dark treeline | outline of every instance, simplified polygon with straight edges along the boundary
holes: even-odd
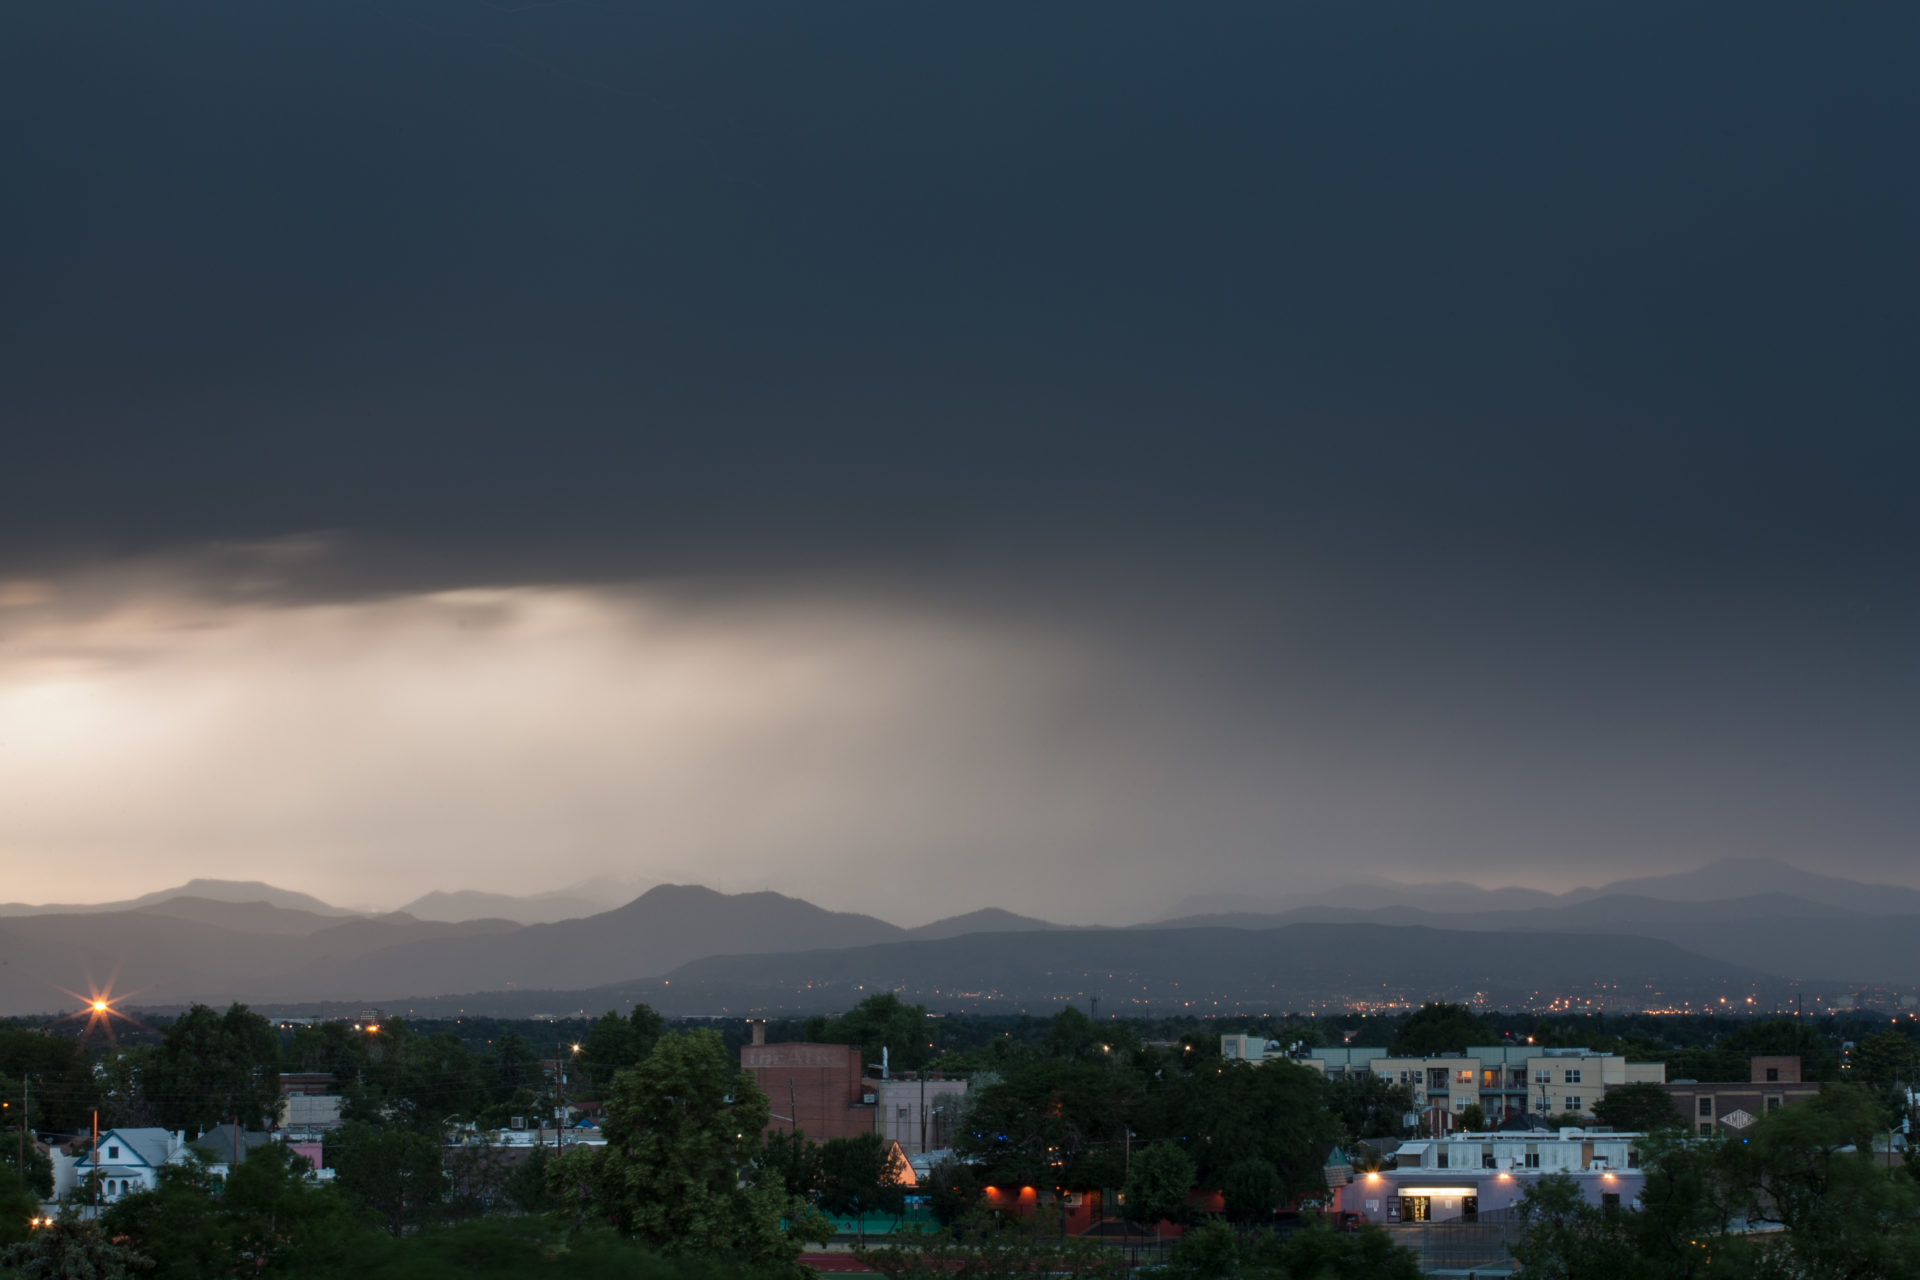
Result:
[[[771,1108],[737,1061],[747,1022],[666,1021],[645,1007],[572,1022],[472,1020],[278,1026],[244,1008],[196,1008],[107,1038],[29,1022],[0,1025],[0,1078],[10,1126],[57,1137],[105,1126],[157,1126],[197,1133],[227,1121],[260,1128],[276,1114],[281,1072],[328,1073],[341,1094],[344,1124],[325,1135],[323,1185],[281,1144],[258,1149],[223,1183],[201,1162],[167,1167],[156,1191],[124,1195],[96,1226],[73,1220],[28,1232],[51,1169],[26,1143],[0,1143],[0,1231],[58,1275],[62,1249],[108,1276],[118,1267],[159,1275],[523,1274],[563,1265],[576,1274],[698,1275],[715,1258],[739,1275],[791,1273],[800,1243],[827,1235],[825,1215],[899,1215],[906,1194],[879,1138],[814,1142],[804,1134],[763,1135]],[[870,1060],[967,1077],[973,1086],[946,1122],[954,1155],[917,1189],[940,1231],[875,1253],[872,1261],[902,1274],[949,1269],[955,1255],[1003,1258],[1009,1270],[1093,1274],[1112,1261],[1095,1246],[1047,1237],[1043,1219],[994,1221],[988,1186],[1097,1191],[1131,1222],[1195,1224],[1176,1265],[1194,1274],[1404,1274],[1408,1259],[1373,1232],[1274,1235],[1283,1218],[1323,1195],[1322,1164],[1337,1144],[1399,1134],[1411,1097],[1383,1080],[1332,1081],[1286,1062],[1254,1068],[1219,1057],[1222,1033],[1262,1034],[1285,1045],[1376,1044],[1401,1053],[1440,1053],[1509,1039],[1601,1049],[1668,1063],[1670,1077],[1744,1079],[1750,1053],[1800,1053],[1812,1078],[1844,1081],[1822,1106],[1763,1130],[1776,1165],[1834,1158],[1873,1126],[1893,1124],[1894,1086],[1920,1071],[1920,1045],[1912,1019],[1510,1017],[1439,1004],[1399,1017],[1117,1020],[1067,1008],[1050,1017],[939,1017],[882,993],[839,1016],[771,1024],[768,1037],[861,1044]],[[1697,1189],[1696,1215],[1773,1212],[1794,1188],[1730,1150],[1703,1165],[1702,1147],[1673,1141],[1657,1168]],[[1556,1275],[1554,1258],[1647,1251],[1639,1215],[1604,1217],[1538,1196],[1529,1206],[1529,1268]],[[550,1117],[561,1103],[596,1103],[606,1144],[506,1153],[484,1135],[516,1118]],[[1861,1193],[1890,1213],[1906,1204],[1904,1185],[1866,1180]],[[1629,1124],[1653,1129],[1676,1118],[1623,1090],[1625,1101],[1653,1106]],[[1811,1241],[1831,1224],[1812,1216],[1791,1229]],[[1213,1227],[1197,1221],[1196,1192],[1220,1211]],[[1858,1163],[1824,1167],[1829,1178],[1860,1177]],[[1721,1256],[1759,1257],[1734,1240]],[[1888,1250],[1911,1243],[1890,1226]]]

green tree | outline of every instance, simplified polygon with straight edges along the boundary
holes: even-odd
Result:
[[[1272,1062],[1259,1066],[1236,1062],[1173,1080],[1159,1095],[1165,1102],[1157,1133],[1181,1140],[1195,1162],[1200,1181],[1217,1186],[1227,1167],[1250,1156],[1265,1159],[1274,1167],[1289,1195],[1324,1187],[1320,1170],[1328,1150],[1341,1137],[1338,1121],[1321,1105],[1325,1079],[1291,1062]]]
[[[551,1148],[542,1145],[536,1147],[523,1159],[514,1165],[503,1182],[502,1189],[508,1200],[522,1211],[531,1214],[545,1213],[561,1207],[561,1202],[549,1185],[548,1168],[553,1158]]]
[[[1241,1267],[1241,1249],[1234,1231],[1224,1219],[1208,1218],[1193,1229],[1184,1233],[1173,1248],[1172,1261],[1176,1270],[1203,1280],[1226,1280],[1239,1274]]]
[[[194,1004],[164,1031],[157,1052],[144,1065],[146,1092],[160,1126],[198,1133],[230,1119],[246,1127],[261,1127],[278,1107],[278,1037],[269,1021],[235,1002],[223,1015],[202,1004]]]
[[[1384,1076],[1366,1072],[1346,1075],[1328,1082],[1325,1093],[1325,1105],[1338,1120],[1348,1139],[1404,1136],[1403,1116],[1416,1110],[1411,1086],[1393,1083]]]
[[[766,1134],[761,1150],[756,1158],[757,1179],[770,1186],[777,1185],[788,1195],[809,1200],[820,1191],[823,1179],[822,1149],[799,1131],[784,1132],[775,1130]]]
[[[544,1089],[546,1084],[542,1073],[539,1053],[526,1037],[517,1033],[510,1033],[497,1039],[482,1059],[481,1072],[484,1085],[492,1102],[498,1106],[508,1104],[517,1097],[524,1095],[530,1097]]]
[[[339,1191],[377,1216],[394,1237],[435,1217],[445,1194],[441,1144],[437,1136],[397,1129],[388,1129],[353,1120],[326,1135],[324,1154],[326,1166],[335,1171],[335,1184]]]
[[[283,1272],[322,1266],[343,1266],[367,1236],[367,1228],[340,1197],[310,1182],[307,1161],[276,1142],[256,1149],[220,1184],[199,1159],[163,1167],[152,1190],[128,1194],[106,1209],[102,1225],[111,1239],[132,1241],[142,1253],[155,1260],[154,1275],[162,1280],[191,1280],[243,1271]]]
[[[976,1166],[949,1157],[936,1163],[918,1189],[921,1195],[925,1196],[934,1219],[943,1227],[950,1227],[976,1209],[984,1186]]]
[[[613,1222],[623,1233],[660,1252],[730,1258],[750,1264],[788,1263],[797,1256],[799,1241],[781,1231],[780,1218],[805,1210],[782,1188],[741,1182],[758,1148],[771,1108],[750,1074],[733,1066],[718,1032],[704,1029],[662,1038],[644,1063],[616,1075],[606,1106],[606,1147],[575,1149],[549,1165],[549,1181],[556,1191]]]
[[[1385,1230],[1371,1224],[1358,1231],[1335,1231],[1323,1222],[1315,1222],[1281,1239],[1268,1231],[1253,1237],[1241,1251],[1247,1272],[1287,1280],[1421,1280],[1423,1274],[1417,1252],[1394,1244]]]
[[[1685,1124],[1686,1117],[1682,1116],[1666,1089],[1661,1085],[1649,1082],[1636,1082],[1609,1089],[1593,1105],[1593,1117],[1606,1126],[1625,1132],[1651,1132],[1666,1127]]]
[[[1285,1191],[1281,1177],[1271,1162],[1263,1157],[1248,1156],[1227,1165],[1220,1180],[1225,1216],[1235,1223],[1250,1223],[1272,1219]]]
[[[1897,1085],[1920,1086],[1920,1045],[1902,1032],[1889,1030],[1865,1036],[1857,1043],[1849,1056],[1848,1077],[1852,1083],[1875,1086],[1884,1089]]]
[[[29,1238],[0,1251],[0,1264],[21,1280],[125,1280],[151,1269],[152,1261],[130,1247],[110,1239],[96,1224],[64,1217],[49,1226],[35,1230]]]
[[[1127,1119],[1141,1092],[1138,1075],[1103,1057],[1099,1060],[1042,1059],[971,1095],[963,1124],[953,1143],[957,1152],[980,1162],[989,1182],[1084,1189],[1116,1186],[1123,1176]]]
[[[157,1126],[159,1122],[155,1107],[148,1095],[148,1086],[158,1054],[154,1047],[143,1046],[104,1056],[99,1065],[100,1107],[100,1123],[103,1128],[122,1127],[140,1128]]]
[[[1195,1185],[1196,1173],[1194,1161],[1172,1141],[1162,1140],[1144,1146],[1133,1154],[1123,1193],[1124,1210],[1128,1219],[1137,1223],[1157,1225],[1163,1219],[1178,1223],[1186,1219],[1189,1194]]]
[[[451,1119],[474,1117],[485,1107],[486,1091],[479,1062],[458,1037],[446,1031],[423,1037],[396,1018],[383,1025],[378,1033],[367,1036],[369,1057],[355,1109],[356,1118],[375,1118],[439,1138]]]
[[[29,1233],[31,1220],[38,1215],[39,1197],[14,1168],[0,1165],[0,1246],[10,1245],[26,1239]]]
[[[904,1207],[904,1192],[892,1156],[894,1145],[875,1132],[848,1138],[831,1139],[821,1147],[819,1206],[829,1214],[854,1217],[860,1221],[859,1234],[864,1241],[864,1216],[875,1213],[898,1215]]]
[[[813,1019],[807,1026],[808,1041],[859,1045],[866,1061],[879,1064],[884,1047],[892,1070],[916,1070],[927,1064],[932,1053],[925,1005],[908,1005],[891,991],[870,995],[839,1017]]]
[[[52,1200],[54,1185],[54,1169],[51,1157],[30,1142],[24,1149],[25,1168],[19,1167],[22,1154],[21,1147],[4,1132],[0,1130],[0,1169],[20,1179],[24,1186],[42,1199]]]
[[[637,1004],[626,1018],[611,1010],[592,1024],[584,1040],[579,1064],[586,1077],[587,1096],[598,1098],[605,1095],[616,1072],[636,1066],[651,1052],[661,1033],[662,1020],[659,1014],[645,1004]]]
[[[1872,1154],[1871,1141],[1888,1119],[1877,1099],[1864,1089],[1830,1084],[1815,1100],[1766,1115],[1742,1140],[1722,1143],[1720,1169],[1738,1205],[1751,1220],[1778,1222],[1785,1230],[1756,1241],[1758,1274],[1815,1278],[1871,1276],[1879,1280],[1907,1280],[1920,1275],[1920,1184],[1889,1169]]]
[[[1608,1280],[1636,1274],[1639,1261],[1622,1215],[1589,1204],[1578,1184],[1566,1174],[1554,1173],[1527,1187],[1516,1209],[1522,1225],[1519,1239],[1508,1247],[1530,1280]]]
[[[167,1165],[158,1171],[154,1188],[125,1196],[107,1209],[101,1223],[111,1238],[135,1240],[144,1254],[157,1260],[153,1272],[163,1280],[189,1280],[232,1271],[236,1264],[237,1250],[232,1233],[219,1214],[218,1183],[197,1152],[184,1163]]]
[[[0,1113],[6,1127],[17,1128],[25,1080],[33,1081],[28,1126],[72,1133],[88,1126],[89,1111],[99,1103],[100,1087],[90,1055],[78,1040],[59,1035],[45,1034],[18,1024],[0,1023],[0,1105]]]
[[[1457,1129],[1467,1132],[1486,1132],[1489,1127],[1488,1118],[1482,1106],[1477,1103],[1471,1103],[1460,1111],[1456,1118]]]
[[[1492,1029],[1466,1005],[1440,1002],[1425,1004],[1402,1020],[1390,1044],[1390,1055],[1397,1057],[1428,1057],[1450,1052],[1462,1052],[1468,1045],[1489,1043],[1495,1039]]]
[[[350,1030],[349,1025],[335,1020],[298,1027],[283,1047],[283,1070],[306,1073],[329,1073],[341,1084],[358,1079],[368,1062],[366,1034]]]

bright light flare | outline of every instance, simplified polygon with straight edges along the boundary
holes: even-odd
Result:
[[[79,1002],[80,1008],[67,1017],[75,1019],[85,1017],[86,1023],[81,1032],[82,1037],[90,1036],[96,1029],[103,1031],[109,1041],[113,1040],[115,1019],[135,1025],[137,1021],[114,1006],[127,996],[116,996],[109,987],[103,989],[89,981],[87,994],[60,988],[64,993]]]

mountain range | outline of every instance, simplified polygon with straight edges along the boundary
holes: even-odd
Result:
[[[637,998],[678,1011],[843,1007],[871,988],[900,989],[936,1005],[1014,1007],[1081,997],[1205,1008],[1294,1007],[1451,993],[1524,1004],[1543,990],[1606,992],[1623,1007],[1646,1007],[1654,995],[1815,982],[1833,988],[1920,984],[1920,892],[1805,873],[1781,863],[1742,861],[1560,894],[1458,885],[1359,885],[1306,899],[1234,898],[1221,909],[1122,927],[1067,927],[993,908],[910,928],[770,892],[727,894],[692,885],[661,885],[613,908],[529,924],[525,917],[559,909],[565,892],[501,901],[499,895],[444,893],[410,904],[455,920],[407,912],[357,913],[265,884],[202,881],[108,905],[0,908],[0,1015],[53,1011],[107,987],[145,1007],[240,999],[264,1008],[336,1003],[527,1007]],[[490,904],[501,914],[466,918],[467,910]],[[1221,905],[1199,897],[1183,906]]]

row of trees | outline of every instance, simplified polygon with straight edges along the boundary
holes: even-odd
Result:
[[[1588,1204],[1570,1178],[1551,1176],[1529,1190],[1520,1209],[1526,1229],[1512,1250],[1527,1275],[1545,1280],[1612,1280],[1623,1275],[1658,1280],[1920,1280],[1920,1183],[1912,1166],[1873,1150],[1873,1139],[1892,1119],[1871,1090],[1832,1084],[1814,1100],[1769,1114],[1742,1137],[1700,1141],[1674,1133],[1649,1151],[1639,1209],[1603,1208]]]
[[[543,1066],[543,1057],[562,1061],[568,1098],[590,1099],[609,1088],[613,1075],[643,1059],[662,1032],[661,1016],[642,1004],[625,1017],[611,1012],[591,1026],[579,1045],[537,1044],[519,1031],[502,1034],[478,1052],[452,1031],[417,1032],[402,1018],[364,1028],[336,1022],[300,1027],[285,1039],[267,1019],[237,1004],[222,1012],[197,1004],[163,1028],[156,1043],[115,1051],[91,1073],[76,1041],[16,1031],[13,1038],[30,1042],[59,1060],[35,1069],[35,1088],[43,1103],[34,1127],[74,1130],[86,1128],[89,1108],[98,1106],[107,1125],[163,1127],[195,1133],[230,1120],[257,1127],[272,1116],[280,1099],[280,1072],[323,1072],[334,1076],[344,1096],[347,1116],[434,1134],[456,1120],[497,1128],[516,1115],[547,1114],[559,1084]]]

